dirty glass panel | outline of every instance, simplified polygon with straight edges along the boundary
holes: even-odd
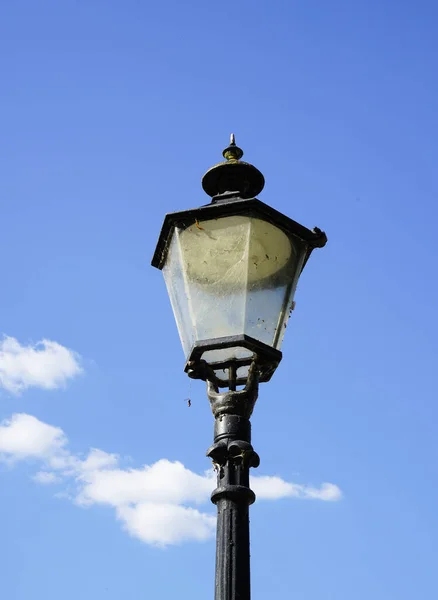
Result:
[[[272,347],[280,348],[289,315],[297,280],[304,260],[305,249],[301,242],[295,242],[279,228],[263,220],[246,216],[231,216],[194,223],[186,229],[175,228],[163,272],[177,323],[182,344],[187,358],[195,341],[246,334]],[[211,363],[250,356],[252,352],[239,348],[207,351],[203,358]]]
[[[181,256],[179,242],[175,232],[172,237],[165,264],[162,270],[170,299],[183,349],[186,357],[188,356],[193,345],[195,332],[194,321],[189,305],[188,294]]]
[[[248,271],[248,258],[250,219],[246,217],[233,216],[219,219],[197,222],[185,230],[177,230],[190,309],[194,322],[196,339],[201,340],[243,334]]]
[[[291,239],[281,230],[268,223],[261,221],[253,220],[251,226],[249,256],[258,258],[249,262],[249,271],[244,333],[270,346],[279,349],[281,345],[292,305],[293,297],[304,257],[304,246],[299,242],[295,242]]]

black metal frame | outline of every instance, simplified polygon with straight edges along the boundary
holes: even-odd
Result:
[[[219,387],[229,387],[230,383],[237,386],[246,384],[248,378],[236,378],[236,372],[241,367],[250,365],[257,358],[259,382],[266,382],[270,380],[282,358],[282,352],[245,334],[239,335],[208,339],[196,342],[193,347],[185,367],[185,371],[192,379],[211,380]],[[250,357],[228,361],[223,361],[207,364],[202,358],[204,353],[211,350],[230,348],[233,347],[243,347],[253,352]],[[223,370],[229,370],[229,376],[227,380],[219,380],[212,371]]]

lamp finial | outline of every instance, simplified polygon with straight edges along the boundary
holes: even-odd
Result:
[[[223,151],[223,155],[228,161],[232,160],[237,161],[241,159],[244,153],[243,153],[242,149],[236,146],[234,133],[231,133],[230,138],[230,143],[228,147]]]
[[[240,160],[244,154],[242,149],[236,145],[235,137],[234,133],[231,133],[229,146],[222,153],[226,160],[210,168],[204,176],[202,180],[202,185],[205,192],[213,198],[212,202],[216,202],[219,197],[225,194],[229,194],[233,192],[235,196],[244,199],[253,198],[262,191],[264,184],[264,178],[261,172],[257,168],[250,164]]]

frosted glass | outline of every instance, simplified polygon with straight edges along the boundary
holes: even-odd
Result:
[[[304,247],[291,239],[279,228],[268,222],[250,216],[231,216],[196,223],[187,228],[175,228],[163,270],[184,351],[187,357],[196,341],[245,334],[278,349],[282,341],[297,281],[304,260]],[[252,354],[241,347],[207,351],[203,358],[210,363],[236,358],[246,358]]]

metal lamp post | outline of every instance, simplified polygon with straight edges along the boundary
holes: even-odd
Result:
[[[264,176],[254,166],[241,160],[243,152],[236,144],[232,134],[230,144],[223,152],[225,160],[208,170],[202,181],[203,190],[213,199],[207,205],[166,215],[152,262],[153,266],[163,271],[186,359],[185,371],[192,378],[206,381],[208,397],[215,420],[213,444],[207,452],[217,473],[217,486],[210,497],[217,508],[217,534],[215,600],[250,600],[249,506],[256,500],[249,486],[249,469],[259,465],[259,457],[252,447],[250,418],[258,395],[259,383],[269,381],[282,358],[280,349],[289,316],[294,304],[293,299],[298,279],[313,249],[325,246],[327,235],[317,228],[310,230],[255,198],[264,188]]]

